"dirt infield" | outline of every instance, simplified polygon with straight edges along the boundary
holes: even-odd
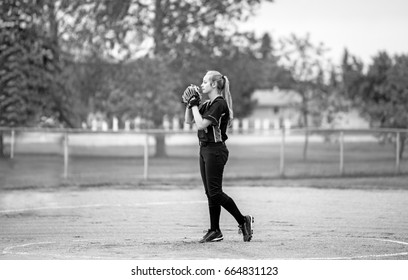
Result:
[[[225,191],[233,198],[244,213],[252,214],[255,218],[254,238],[250,243],[244,243],[233,218],[224,209],[221,215],[221,226],[225,238],[221,243],[201,244],[197,242],[208,227],[208,212],[204,194],[200,186],[188,187],[150,185],[143,188],[132,186],[119,186],[84,188],[76,187],[15,190],[2,190],[0,197],[0,259],[63,259],[215,259],[403,259],[408,260],[407,210],[408,204],[407,190],[402,188],[316,188],[291,186],[285,188],[283,180],[279,186],[226,186]],[[357,180],[348,183],[359,184]]]

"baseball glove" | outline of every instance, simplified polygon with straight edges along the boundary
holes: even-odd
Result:
[[[186,88],[182,95],[182,103],[188,104],[191,98],[196,97],[199,101],[199,102],[201,101],[201,97],[200,88],[196,85],[191,84],[191,85]]]

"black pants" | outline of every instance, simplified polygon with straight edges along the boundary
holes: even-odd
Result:
[[[223,192],[222,185],[224,168],[229,156],[229,152],[225,144],[216,143],[218,144],[208,144],[210,145],[200,147],[200,171],[206,194],[210,211],[210,215],[212,227],[219,227],[219,219],[221,206],[227,210],[236,220],[239,224],[243,223],[244,219],[234,202],[228,195]]]
[[[224,167],[228,160],[229,152],[226,146],[222,144],[210,144],[207,146],[200,146],[200,171],[206,194],[208,198],[210,206],[217,205],[221,205],[223,201],[229,197],[222,191],[222,183],[223,179]]]

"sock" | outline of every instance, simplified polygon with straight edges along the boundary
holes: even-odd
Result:
[[[228,197],[228,198],[222,205],[236,220],[238,224],[242,225],[245,221],[245,219],[244,217],[239,210],[232,198]]]
[[[209,206],[210,218],[211,230],[220,230],[219,221],[220,220],[221,206],[219,205]]]

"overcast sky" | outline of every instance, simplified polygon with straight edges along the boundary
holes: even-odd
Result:
[[[408,0],[275,0],[274,3],[264,3],[258,11],[256,17],[251,19],[245,26],[249,29],[253,29],[260,34],[268,31],[276,39],[294,33],[300,36],[305,36],[308,32],[311,36],[311,41],[316,44],[322,42],[331,50],[327,53],[335,64],[340,63],[342,54],[345,47],[353,54],[360,58],[366,63],[370,63],[372,57],[382,50],[386,50],[390,54],[408,54]]]

